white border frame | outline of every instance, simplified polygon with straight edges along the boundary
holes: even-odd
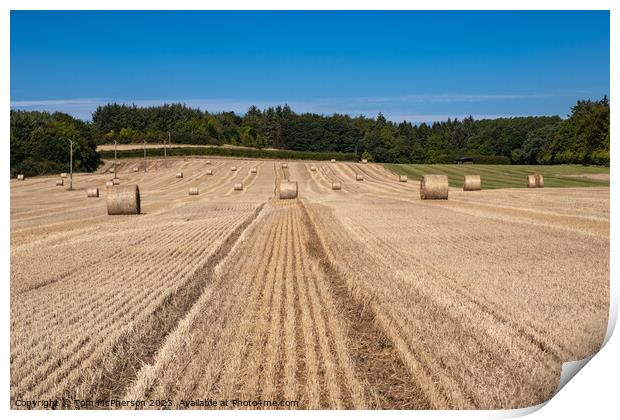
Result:
[[[613,101],[619,94],[615,76],[619,72],[618,61],[619,20],[620,7],[617,1],[605,0],[520,0],[505,0],[501,2],[488,0],[432,0],[423,1],[390,0],[377,1],[365,0],[297,0],[293,5],[290,1],[278,0],[250,1],[246,0],[209,1],[183,0],[168,1],[160,0],[145,1],[125,0],[94,0],[87,3],[75,0],[59,0],[51,4],[42,0],[4,0],[1,7],[0,27],[2,67],[0,90],[3,99],[0,106],[2,130],[2,157],[0,165],[5,176],[9,173],[10,50],[10,10],[38,10],[51,8],[61,10],[129,10],[148,9],[191,10],[262,10],[331,10],[354,9],[418,10],[610,10],[611,37],[610,44],[610,85],[612,138],[611,147],[612,163],[610,197],[610,245],[611,255],[618,255],[618,227],[617,222],[619,186],[613,172],[618,160],[618,113]],[[536,412],[533,416],[539,419],[562,417],[580,419],[586,417],[605,418],[618,412],[616,392],[618,383],[620,345],[619,339],[611,334],[615,325],[618,309],[618,262],[610,258],[611,297],[610,318],[606,339],[607,344],[579,374],[577,379],[571,381],[547,404],[520,410],[472,411],[399,411],[381,412],[382,416],[397,418],[423,417],[428,418],[499,418],[525,415],[547,405],[545,409]],[[8,416],[18,418],[68,417],[81,416],[85,413],[67,411],[59,412],[10,410],[9,334],[10,298],[10,205],[5,200],[0,208],[2,226],[0,265],[5,288],[3,320],[1,327],[2,347],[1,353],[4,363],[0,364],[3,379],[0,394],[5,400],[3,408]],[[299,418],[331,417],[366,419],[377,414],[372,411],[300,411],[253,411],[240,413],[223,411],[189,411],[179,415],[195,418],[206,416],[220,418],[232,416],[269,417],[295,416]],[[132,418],[137,415],[158,417],[172,414],[163,412],[138,412],[120,411],[114,414],[122,418]],[[9,182],[0,183],[0,192],[4,198],[10,197]],[[88,412],[89,417],[96,418],[110,417],[109,411]]]

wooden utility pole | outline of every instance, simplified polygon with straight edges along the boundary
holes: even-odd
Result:
[[[146,145],[146,139],[143,140],[144,154],[144,172],[147,172],[147,162]]]
[[[115,138],[114,143],[114,179],[117,179],[117,141]]]
[[[167,168],[167,154],[166,145],[166,141],[164,138],[164,155],[165,165]],[[170,132],[168,132],[168,136],[170,139]]]
[[[69,138],[70,144],[70,181],[69,190],[72,190],[72,184],[73,162],[73,141],[70,139]]]

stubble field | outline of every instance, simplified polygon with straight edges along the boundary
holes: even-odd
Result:
[[[117,172],[122,184],[139,184],[144,215],[136,216],[107,216],[105,202],[106,164],[99,173],[74,175],[74,191],[54,186],[54,177],[41,177],[11,182],[11,402],[50,399],[172,401],[172,408],[193,408],[196,400],[274,401],[279,408],[403,408],[407,409],[518,408],[548,400],[557,386],[562,362],[591,356],[600,346],[607,326],[609,294],[609,188],[501,189],[466,192],[451,187],[449,201],[420,201],[418,182],[399,183],[397,176],[380,165],[347,163],[290,162],[285,170],[278,161],[239,160],[190,158],[149,161],[148,173],[131,171],[140,161],[122,160]],[[299,182],[299,199],[277,200],[278,181],[288,178]],[[100,186],[101,198],[86,198],[86,188]],[[199,196],[188,196],[189,186],[199,186]],[[331,182],[341,182],[342,190],[331,190]],[[244,191],[233,191],[236,182],[243,182]]]

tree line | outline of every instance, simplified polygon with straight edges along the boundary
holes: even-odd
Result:
[[[10,169],[12,177],[19,173],[30,176],[69,171],[70,149],[70,141],[73,141],[73,167],[75,171],[84,171],[91,172],[97,169],[102,160],[96,150],[96,141],[95,132],[92,125],[62,113],[51,114],[46,112],[32,111],[10,111]]]
[[[233,144],[261,149],[270,148],[295,151],[355,153],[357,157],[379,162],[410,163],[451,163],[462,156],[473,157],[476,163],[546,164],[571,163],[609,165],[610,105],[606,96],[599,100],[583,100],[574,105],[566,120],[556,116],[520,117],[476,120],[472,117],[432,123],[390,122],[381,114],[374,118],[336,114],[295,113],[288,105],[259,109],[253,105],[243,116],[230,112],[212,113],[178,104],[144,107],[112,103],[97,108],[90,122],[83,122],[61,113],[11,111],[11,168],[37,168],[38,172],[62,166],[65,147],[61,140],[70,137],[80,142],[80,170],[93,170],[99,162],[94,144],[117,142],[122,143],[162,143],[170,132],[173,143],[208,145]]]

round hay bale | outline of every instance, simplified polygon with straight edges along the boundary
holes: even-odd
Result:
[[[448,193],[449,189],[448,178],[446,175],[424,175],[421,181],[420,190],[420,196],[422,200],[431,199],[448,199]]]
[[[115,168],[110,168],[109,171],[109,173],[115,173]]]
[[[529,174],[531,175],[527,175],[527,187],[530,188],[536,188],[537,186],[537,182],[536,175],[534,174]]]
[[[114,178],[112,181],[113,185],[115,186],[120,185],[120,179],[118,178]]]
[[[253,167],[252,169],[251,167],[250,173],[255,173],[253,174],[257,173],[257,168]]]
[[[334,163],[336,162],[336,159],[331,159],[331,162]]]
[[[62,178],[66,178],[68,177],[67,173],[61,173],[60,176]]]
[[[298,192],[298,183],[295,181],[281,181],[279,187],[279,199],[292,199],[297,198]]]
[[[341,183],[339,182],[333,182],[331,185],[332,190],[341,190]]]
[[[480,175],[465,175],[464,178],[463,190],[466,191],[477,191],[481,190],[481,179]]]
[[[282,168],[288,168],[288,163],[282,163]]]
[[[209,160],[207,160],[206,163],[206,165],[211,165],[211,161]]]
[[[183,178],[183,172],[180,172],[176,174],[176,178]]]
[[[231,171],[237,171],[237,167],[236,166],[232,166],[231,169]]]
[[[199,195],[199,191],[198,187],[190,187],[189,190],[189,195],[191,196],[195,195]]]
[[[55,185],[58,186],[62,186],[64,185],[64,181],[61,177],[61,179],[56,180]]]
[[[206,175],[213,175],[213,171],[211,169],[207,169],[209,170],[206,170]]]
[[[317,167],[315,166],[311,166],[310,169],[313,173],[314,172],[317,170]]]
[[[543,188],[544,186],[544,179],[542,174],[537,174],[539,173],[535,174],[536,180],[536,186],[539,188]]]
[[[243,184],[241,183],[235,183],[234,185],[234,189],[235,191],[239,191],[243,190]]]
[[[363,164],[367,164],[368,162],[368,160],[366,159],[362,159],[361,162]]]
[[[356,181],[362,181],[364,180],[364,176],[361,174],[357,174],[356,177]]]
[[[106,187],[110,187],[114,186],[114,185],[113,181],[109,180],[111,181],[106,181]]]
[[[139,168],[138,167],[134,167],[133,170],[133,172],[138,172],[139,170]]]
[[[399,182],[406,182],[408,181],[408,177],[405,175],[400,175],[399,178]]]
[[[23,181],[25,178],[26,177],[22,174],[18,174],[17,176],[17,180]]]
[[[95,187],[93,188],[88,188],[87,191],[87,197],[92,198],[98,198],[99,196],[99,188]]]
[[[130,185],[109,189],[107,192],[107,209],[108,215],[117,215],[140,214],[141,210],[140,193],[137,185]]]

